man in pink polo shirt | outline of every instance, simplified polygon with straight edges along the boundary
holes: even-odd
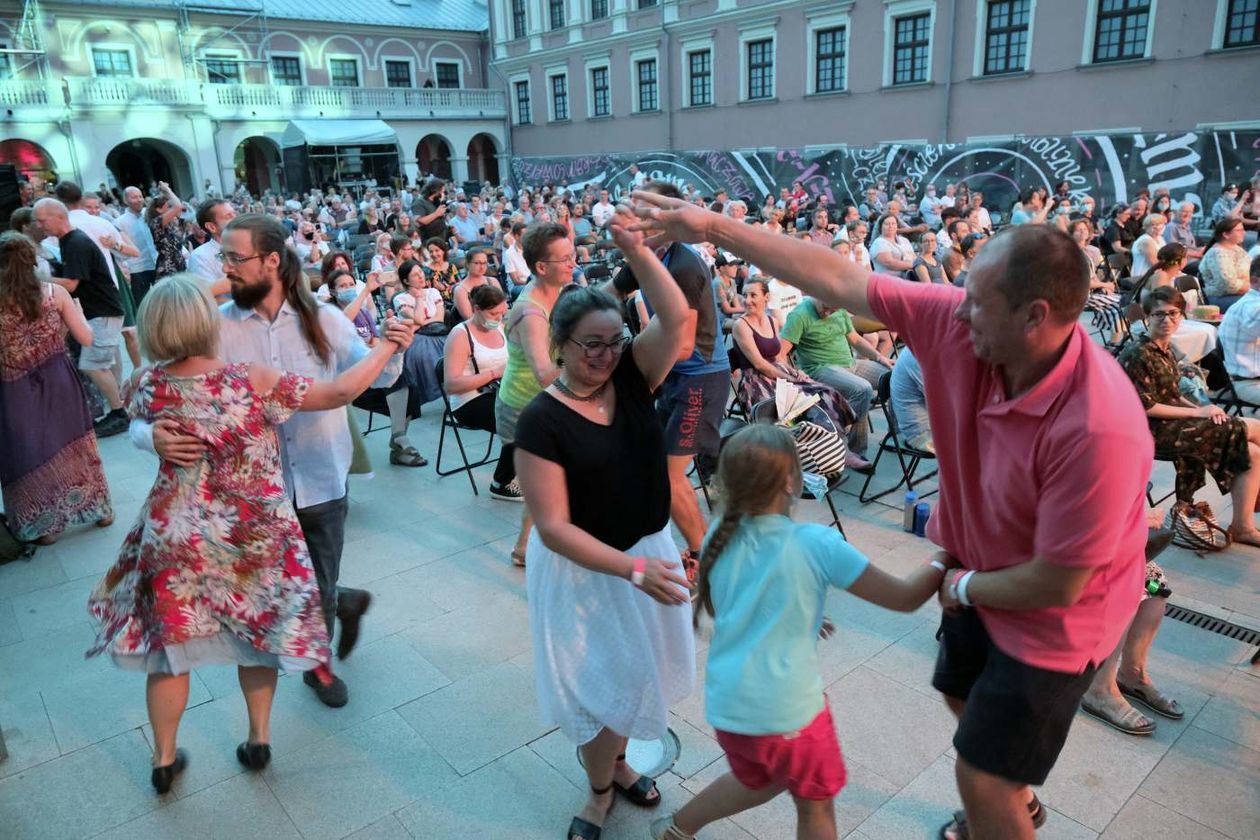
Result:
[[[1143,494],[1154,454],[1141,404],[1121,368],[1077,324],[1090,287],[1088,268],[1070,237],[1046,226],[1019,226],[994,238],[973,264],[965,289],[913,283],[873,273],[818,245],[773,235],[661,197],[635,193],[644,229],[680,241],[710,241],[829,304],[885,323],[903,337],[921,364],[940,471],[940,500],[927,534],[962,564],[942,585],[941,645],[933,682],[958,717],[956,776],[965,809],[940,831],[945,840],[1031,840],[1045,813],[1028,786],[1044,782],[1066,739],[1072,719],[1095,670],[1117,646],[1135,613],[1142,588],[1147,529]]]

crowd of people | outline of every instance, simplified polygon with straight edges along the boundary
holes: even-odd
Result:
[[[207,193],[194,207],[163,184],[86,193],[75,183],[30,184],[0,243],[0,474],[7,527],[20,542],[48,544],[74,528],[114,520],[96,439],[122,433],[160,459],[156,484],[88,605],[99,631],[91,652],[146,673],[156,791],[169,791],[188,761],[176,737],[194,668],[236,664],[249,718],[238,761],[258,771],[270,762],[269,714],[279,669],[295,671],[326,706],[345,706],[351,693],[332,662],[352,654],[372,593],[339,585],[351,473],[369,469],[350,403],[390,417],[390,465],[416,469],[429,463],[406,434],[425,406],[445,396],[458,423],[498,434],[491,498],[525,504],[509,561],[525,571],[539,705],[544,718],[580,746],[590,790],[567,836],[596,840],[616,794],[643,808],[660,805],[657,785],[625,762],[627,740],[664,736],[669,708],[695,690],[694,622],[713,617],[705,680],[707,712],[731,771],[651,830],[657,839],[688,840],[707,824],[787,792],[796,800],[800,837],[835,838],[834,798],[847,778],[814,648],[833,628],[821,610],[831,586],[890,609],[912,611],[935,595],[944,607],[934,685],[955,714],[960,809],[940,830],[943,838],[1030,838],[1047,814],[1031,790],[1050,774],[1078,708],[1125,734],[1145,735],[1183,710],[1153,683],[1145,665],[1170,589],[1154,558],[1170,538],[1147,509],[1145,491],[1154,458],[1175,462],[1177,515],[1208,515],[1195,496],[1209,472],[1232,501],[1231,539],[1260,546],[1260,420],[1228,416],[1202,380],[1218,373],[1240,404],[1260,404],[1260,261],[1243,247],[1260,220],[1260,178],[1242,196],[1230,185],[1210,210],[1149,190],[1099,216],[1091,198],[1030,187],[1011,208],[990,207],[966,184],[877,183],[841,206],[794,183],[759,203],[649,178],[639,171],[617,203],[604,185],[483,188],[470,195],[434,177],[395,194],[318,189],[294,196]],[[940,551],[904,579],[882,572],[836,530],[791,519],[812,478],[870,469],[868,416],[882,391],[906,444],[939,460],[940,500],[927,529]],[[787,386],[817,402],[799,423],[778,422],[776,395]],[[720,517],[707,519],[692,479],[715,490]],[[807,428],[825,432],[842,455],[828,462]],[[726,435],[721,421],[734,410],[750,422]]]

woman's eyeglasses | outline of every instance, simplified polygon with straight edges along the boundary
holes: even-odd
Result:
[[[575,339],[567,339],[572,343],[581,348],[586,359],[597,359],[606,351],[619,356],[631,342],[631,338],[624,336],[608,343],[595,340],[583,342]]]
[[[1149,317],[1159,321],[1167,320],[1172,321],[1180,320],[1183,316],[1182,312],[1178,310],[1163,310],[1152,312]]]

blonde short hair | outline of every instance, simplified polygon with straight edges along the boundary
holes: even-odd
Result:
[[[155,284],[145,296],[137,314],[138,337],[142,354],[153,363],[169,362],[195,356],[215,357],[218,353],[219,339],[219,316],[216,306],[199,279],[190,274],[180,273],[166,278]]]

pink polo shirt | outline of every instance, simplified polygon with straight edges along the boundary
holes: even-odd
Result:
[[[1070,607],[1015,611],[978,607],[978,612],[994,643],[1005,653],[1026,664],[1054,671],[1078,673],[1091,663],[1099,664],[1116,648],[1135,612],[1143,585],[1147,528],[1144,492],[1153,459],[1153,443],[1137,392],[1119,365],[1078,324],[1057,366],[1029,391],[1008,400],[997,368],[975,357],[968,326],[953,316],[965,293],[956,287],[915,283],[877,274],[871,276],[867,298],[877,318],[902,335],[922,368],[932,432],[940,468],[940,498],[928,525],[928,536],[970,570],[993,571],[1040,558],[1054,564],[1095,569],[1078,602]]]

